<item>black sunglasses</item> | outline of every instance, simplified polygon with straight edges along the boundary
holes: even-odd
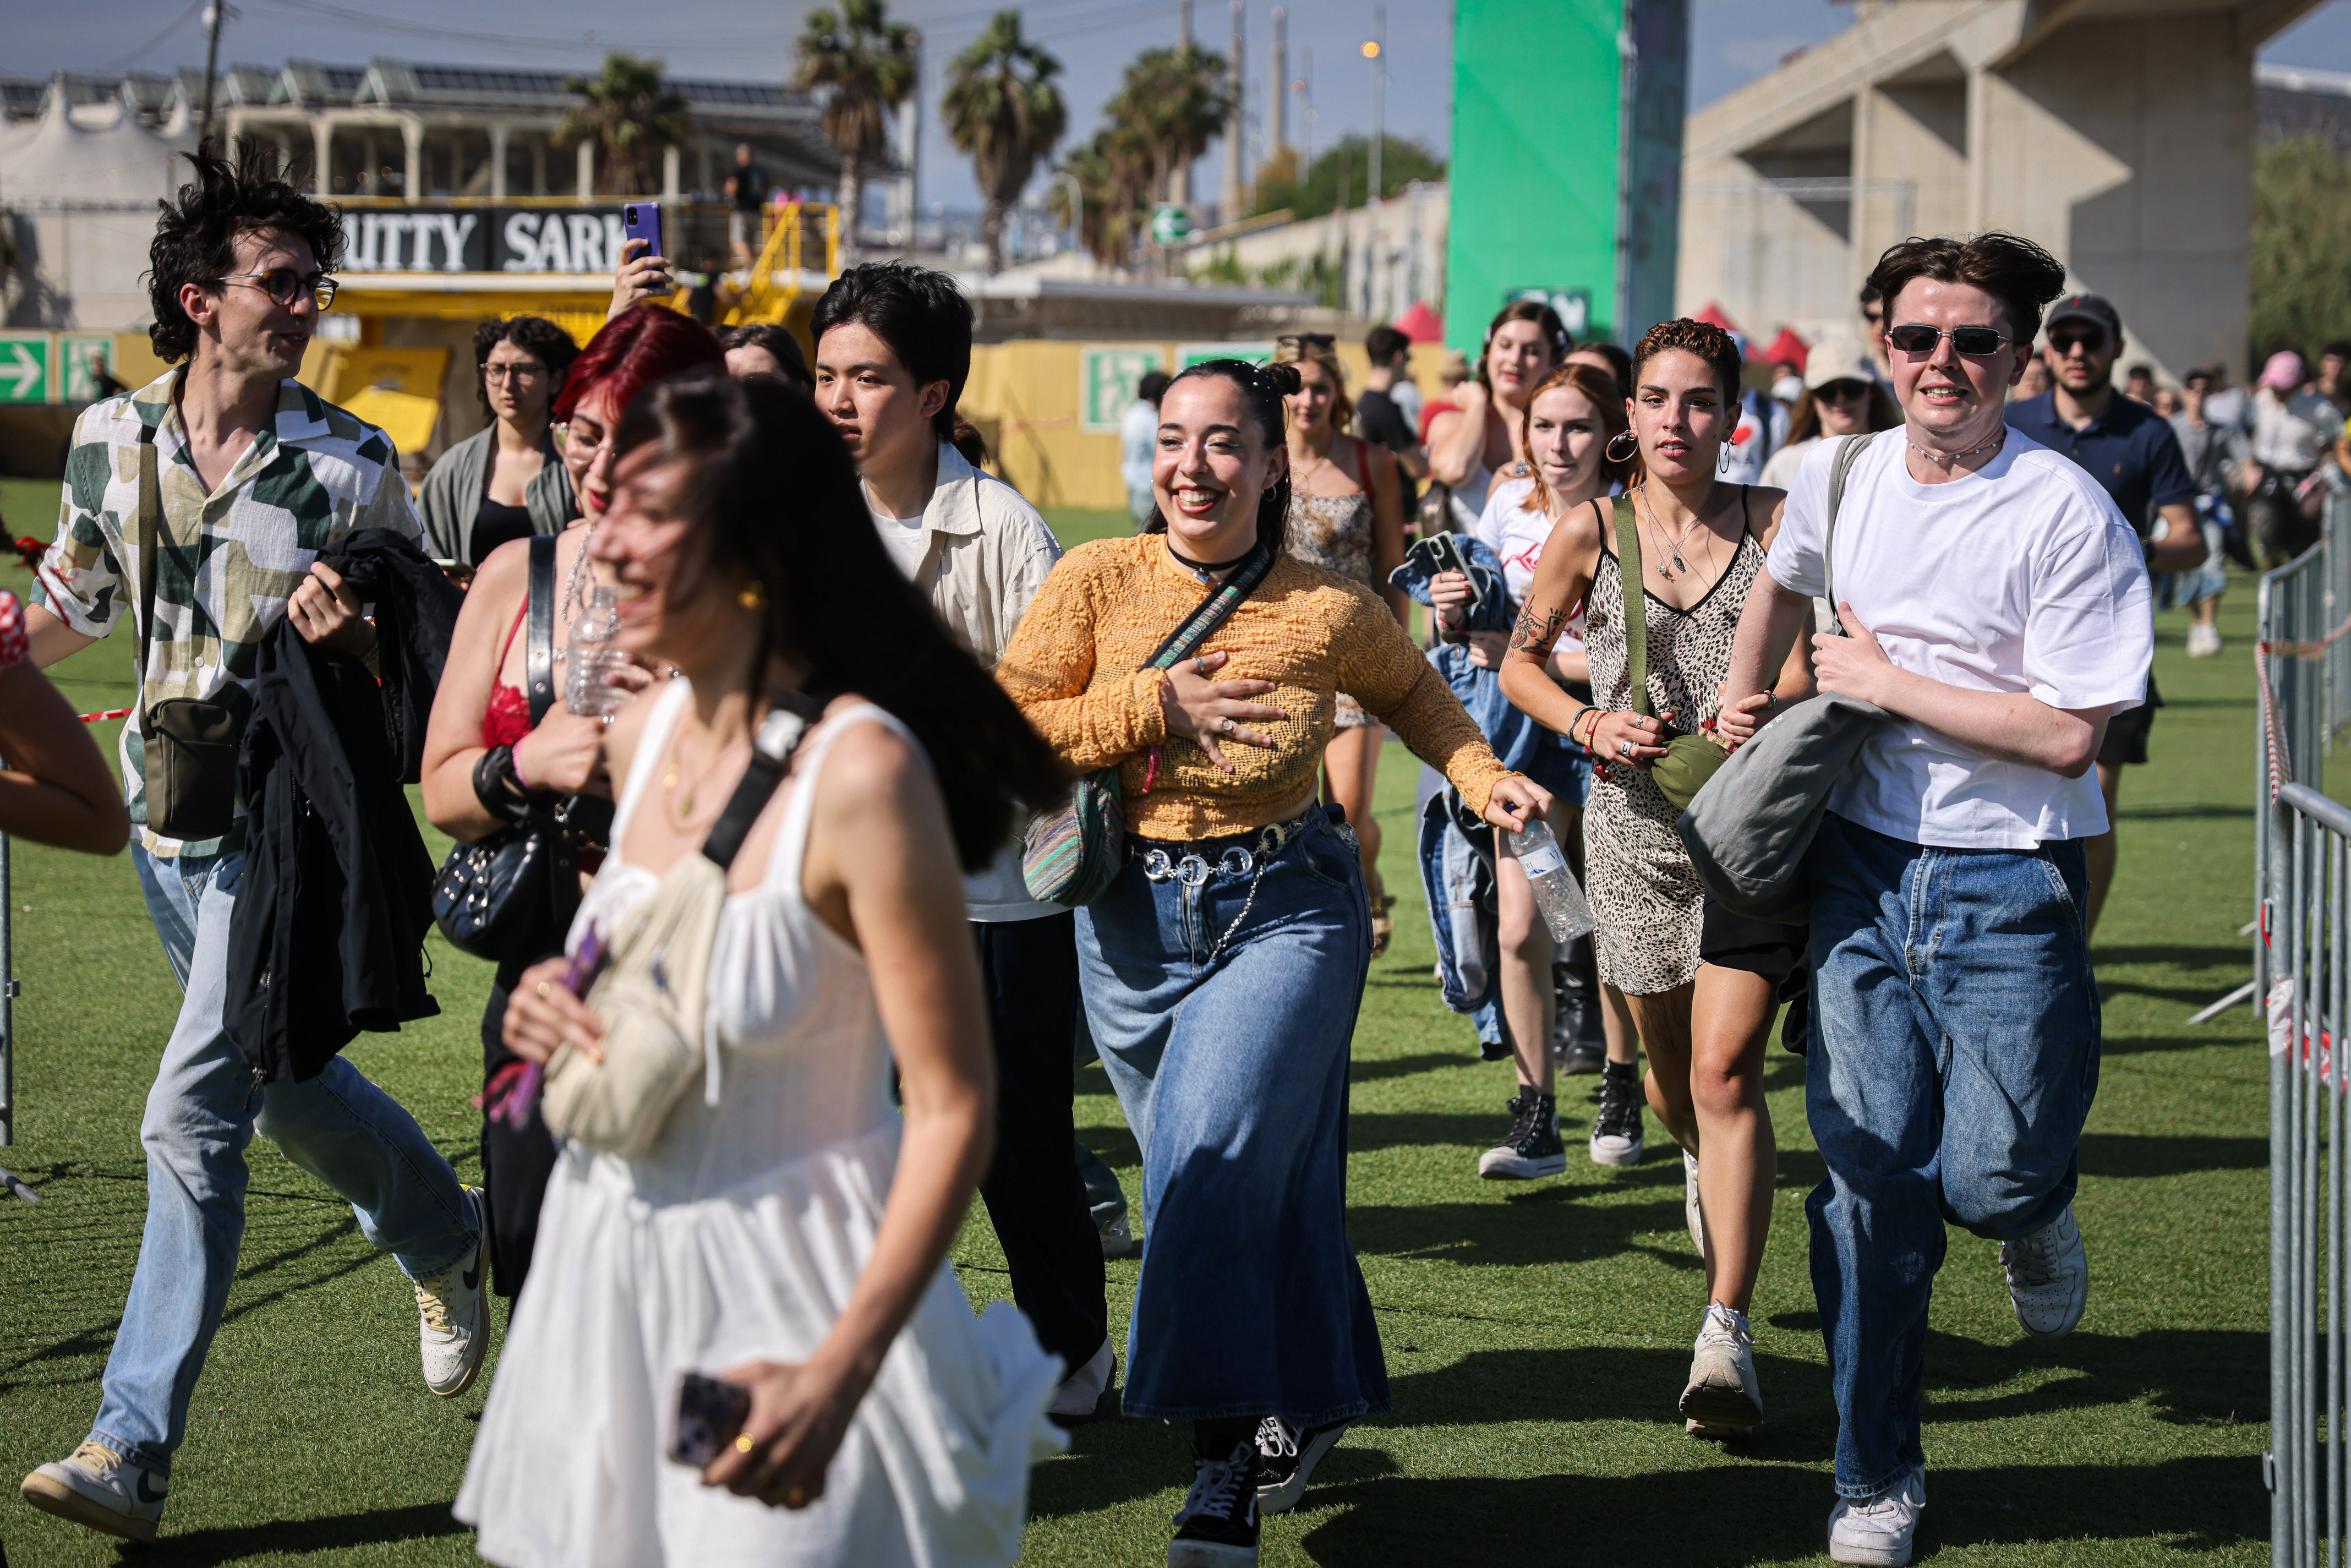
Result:
[[[1988,358],[2013,340],[1994,328],[1975,326],[1939,329],[1924,324],[1907,324],[1889,329],[1885,335],[1891,347],[1911,355],[1932,355],[1942,339],[1948,337],[1958,354],[1972,358]]]
[[[2100,352],[2106,344],[2106,336],[2101,329],[2091,329],[2051,333],[2048,340],[2052,350],[2061,356],[2067,354],[2077,344],[2089,353]]]
[[[1814,390],[1814,398],[1841,402],[1850,400],[1866,398],[1869,389],[1865,383],[1851,380],[1840,380],[1826,383]]]
[[[304,275],[289,267],[279,267],[262,273],[226,276],[212,281],[223,284],[237,281],[248,281],[260,288],[281,307],[291,307],[304,292],[311,296],[321,311],[330,308],[339,289],[339,281],[330,276],[315,272]]]
[[[1278,346],[1285,348],[1330,348],[1335,346],[1336,339],[1332,333],[1302,333],[1280,336],[1276,340]]]

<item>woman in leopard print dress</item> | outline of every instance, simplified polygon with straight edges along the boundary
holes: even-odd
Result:
[[[1710,728],[1741,612],[1777,528],[1782,492],[1718,482],[1719,450],[1735,423],[1741,356],[1725,331],[1686,319],[1653,327],[1635,354],[1635,392],[1626,407],[1639,459],[1635,487],[1616,504],[1630,508],[1638,559],[1619,559],[1616,507],[1597,503],[1570,513],[1547,542],[1502,671],[1504,691],[1531,716],[1589,747],[1598,764],[1587,804],[1585,854],[1602,978],[1625,994],[1649,1059],[1647,1101],[1685,1151],[1686,1217],[1708,1272],[1708,1303],[1680,1408],[1693,1435],[1736,1436],[1763,1419],[1747,1318],[1769,1218],[1776,1156],[1761,1076],[1779,987],[1803,961],[1804,928],[1742,919],[1708,900],[1674,828],[1678,816],[1647,770],[1670,738]],[[1560,627],[1583,605],[1593,706],[1579,706],[1547,677],[1541,664]],[[1626,599],[1644,593],[1647,701],[1654,717],[1635,713],[1627,671]],[[1783,671],[1777,695],[1809,693],[1808,644],[1801,644]]]

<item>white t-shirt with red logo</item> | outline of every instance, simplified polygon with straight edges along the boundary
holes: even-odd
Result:
[[[1487,503],[1471,535],[1492,549],[1501,559],[1513,616],[1523,603],[1553,526],[1552,519],[1542,511],[1526,505],[1535,482],[1531,476],[1495,480],[1489,489]],[[1556,647],[1569,653],[1583,652],[1584,606],[1579,605],[1560,635]]]

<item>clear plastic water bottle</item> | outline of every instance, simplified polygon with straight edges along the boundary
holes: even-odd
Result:
[[[1594,930],[1594,923],[1590,906],[1552,831],[1541,818],[1533,818],[1525,831],[1513,834],[1511,848],[1531,884],[1536,904],[1557,946],[1562,947]]]
[[[629,662],[626,654],[611,645],[618,620],[615,591],[600,586],[590,592],[582,617],[573,626],[566,652],[565,702],[574,713],[588,716],[606,716],[617,711],[628,694],[606,682],[605,676]]]

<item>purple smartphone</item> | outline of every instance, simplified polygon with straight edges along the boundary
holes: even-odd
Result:
[[[659,257],[666,256],[663,245],[662,216],[660,204],[652,202],[633,202],[623,204],[624,234],[626,239],[643,239],[649,242],[645,256]]]
[[[674,1386],[670,1428],[664,1453],[674,1462],[700,1469],[707,1466],[739,1434],[750,1412],[751,1394],[746,1387],[692,1372],[679,1374]]]

